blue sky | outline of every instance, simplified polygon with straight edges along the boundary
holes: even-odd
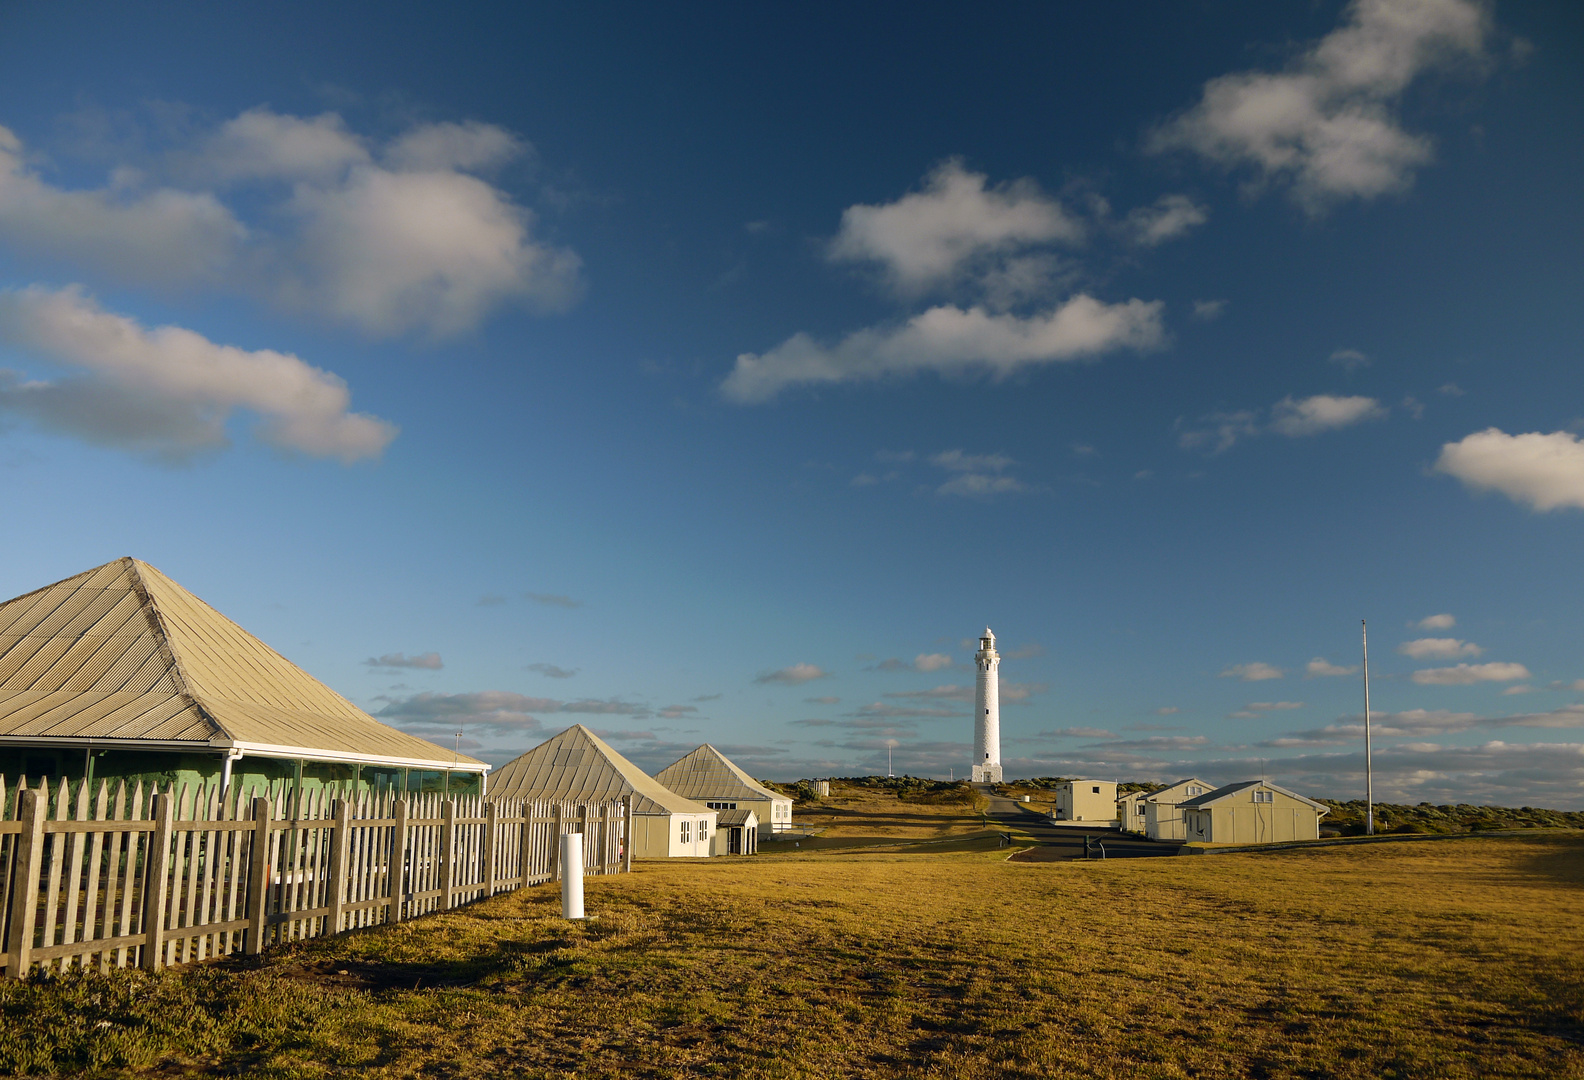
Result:
[[[857,8],[471,7],[13,4],[0,7],[0,475],[6,524],[0,595],[15,595],[127,553],[151,562],[338,690],[388,721],[499,762],[580,720],[653,769],[708,739],[772,779],[875,771],[961,772],[971,755],[971,639],[988,623],[1003,645],[1003,751],[1009,774],[1236,780],[1261,770],[1310,794],[1351,797],[1363,792],[1359,620],[1370,620],[1378,797],[1584,807],[1584,575],[1584,210],[1584,14],[1564,4],[1399,3]]]

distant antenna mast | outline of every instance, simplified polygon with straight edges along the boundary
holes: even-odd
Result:
[[[892,769],[892,747],[888,744],[888,778],[890,778],[894,775]]]
[[[1365,708],[1366,750],[1366,798],[1367,802],[1366,823],[1366,835],[1375,835],[1373,808],[1372,762],[1372,740],[1369,683],[1367,637],[1367,620],[1361,620],[1363,647],[1363,673]]]

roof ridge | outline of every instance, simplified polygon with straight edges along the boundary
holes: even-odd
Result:
[[[170,658],[170,670],[177,694],[181,699],[197,709],[225,738],[234,740],[234,736],[214,714],[214,710],[201,700],[189,685],[180,655],[159,604],[143,579],[142,567],[151,565],[131,557],[126,557],[132,576],[132,590],[139,599],[141,608],[149,619],[155,632],[156,646],[162,656]]]

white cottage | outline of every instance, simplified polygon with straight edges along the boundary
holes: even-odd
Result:
[[[1187,839],[1181,803],[1208,793],[1213,789],[1211,784],[1192,777],[1174,783],[1159,791],[1151,793],[1142,800],[1141,808],[1143,812],[1144,826],[1143,831],[1148,839],[1164,841],[1183,841]]]
[[[710,744],[704,744],[656,774],[656,780],[675,793],[722,813],[752,809],[755,813],[758,831],[762,837],[770,837],[773,833],[785,831],[791,827],[793,800],[762,785]]]

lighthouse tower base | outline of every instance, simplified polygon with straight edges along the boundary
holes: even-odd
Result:
[[[1003,779],[1002,765],[993,765],[971,766],[971,783],[1001,783]]]

